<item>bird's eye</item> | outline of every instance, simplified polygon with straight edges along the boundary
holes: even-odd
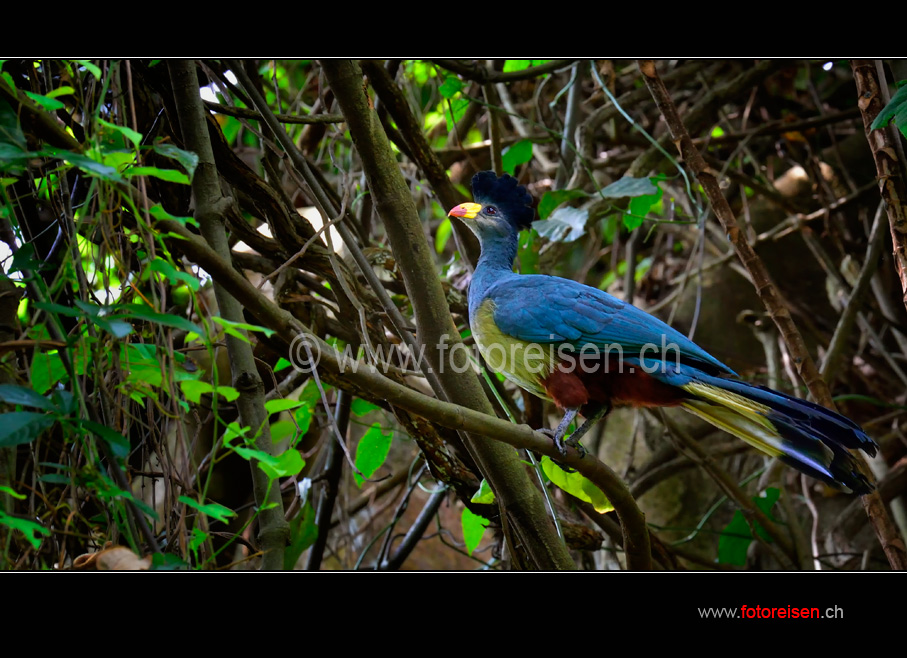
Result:
[[[489,216],[493,216],[497,214],[497,209],[493,206],[486,206],[484,209],[484,213]]]

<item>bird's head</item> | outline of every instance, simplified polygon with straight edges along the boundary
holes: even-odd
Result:
[[[476,234],[480,241],[487,237],[515,235],[521,230],[530,228],[535,214],[532,197],[523,186],[519,185],[515,178],[506,174],[499,177],[492,171],[484,171],[476,174],[472,180],[472,189],[474,202],[460,204],[449,212],[449,216],[458,218]]]

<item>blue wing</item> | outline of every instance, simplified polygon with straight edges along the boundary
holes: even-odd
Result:
[[[735,375],[733,371],[683,335],[655,317],[598,289],[567,279],[544,275],[514,275],[503,278],[488,288],[485,298],[495,303],[494,322],[501,331],[522,341],[541,344],[568,343],[579,349],[590,344],[602,348],[618,344],[626,358],[638,358],[643,345],[652,345],[657,349],[646,352],[646,361],[659,360],[664,346],[677,347],[681,362],[721,374]]]

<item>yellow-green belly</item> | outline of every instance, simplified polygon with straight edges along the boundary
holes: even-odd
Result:
[[[519,340],[500,331],[493,319],[495,306],[492,300],[485,300],[480,306],[471,322],[471,329],[480,352],[488,367],[501,374],[517,385],[545,399],[550,399],[541,383],[550,373],[556,363],[556,345],[543,345]]]

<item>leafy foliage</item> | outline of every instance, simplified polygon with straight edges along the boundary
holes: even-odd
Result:
[[[200,225],[197,184],[213,167],[226,200],[225,229],[234,269],[284,312],[360,366],[383,369],[388,378],[421,393],[433,393],[405,338],[435,334],[412,311],[417,294],[386,229],[394,218],[368,183],[363,160],[319,61],[200,61],[197,66],[213,163],[187,148],[168,60],[8,60],[0,62],[0,331],[0,569],[70,569],[111,542],[150,559],[151,569],[247,568],[259,564],[263,514],[252,473],[281,495],[286,514],[284,568],[298,568],[320,550],[323,568],[509,568],[513,550],[497,496],[456,432],[328,371],[302,372],[281,324],[246,307],[242,323],[221,318],[217,300],[228,288],[221,273],[200,266],[186,240],[213,247]],[[374,68],[362,78],[425,229],[412,235],[411,247],[431,253],[458,333],[472,346],[464,296],[470,281],[469,236],[445,214],[465,198],[472,174],[498,161],[538,198],[538,221],[518,238],[519,271],[580,279],[663,314],[750,380],[783,371],[748,326],[733,319],[761,305],[737,271],[725,237],[713,227],[699,188],[667,137],[663,121],[632,62],[523,60],[409,60],[368,63],[386,71],[396,91],[381,90]],[[852,83],[846,67],[800,62],[682,60],[656,63],[681,105],[688,128],[776,278],[810,344],[824,354],[853,289],[838,273],[859,270],[877,200],[860,194],[860,160],[844,162],[848,174],[817,180],[851,152],[838,147],[863,129],[849,114],[857,101],[837,91]],[[633,410],[618,409],[587,438],[589,451],[627,479],[662,546],[683,545],[670,559],[687,568],[746,563],[747,553],[778,542],[734,507],[715,503],[716,490],[664,437],[660,422]],[[843,409],[860,421],[903,409],[903,376],[889,364],[903,361],[898,291],[873,286],[835,382]],[[587,477],[520,452],[534,475],[578,563],[609,569],[627,564],[616,545],[577,542],[597,525],[582,510],[608,514],[612,504]],[[761,493],[751,479],[764,465],[760,459],[716,450],[715,458],[751,501],[785,528],[812,521],[796,481],[783,478]],[[551,427],[559,413],[549,402],[529,401],[507,381],[490,376],[489,391],[514,422]],[[287,152],[236,74],[242,68],[306,161],[312,181]],[[872,126],[894,125],[907,137],[907,87],[900,88]],[[364,259],[406,323],[400,328],[360,267]],[[254,349],[256,372],[238,372],[231,348],[238,340]],[[866,552],[857,537],[825,564],[851,569],[847,555]],[[245,419],[250,390],[262,392],[261,423]],[[450,490],[438,508],[418,507],[424,491]],[[818,210],[828,211],[821,231],[803,229]],[[827,520],[826,495],[815,495],[818,519]],[[800,192],[788,192],[796,169],[804,171]],[[782,488],[795,493],[790,506],[776,506]],[[337,230],[351,232],[358,260]],[[343,214],[318,212],[328,198]],[[886,446],[885,457],[899,459],[901,447]],[[886,432],[903,433],[899,415]],[[796,395],[797,380],[778,384]]]

